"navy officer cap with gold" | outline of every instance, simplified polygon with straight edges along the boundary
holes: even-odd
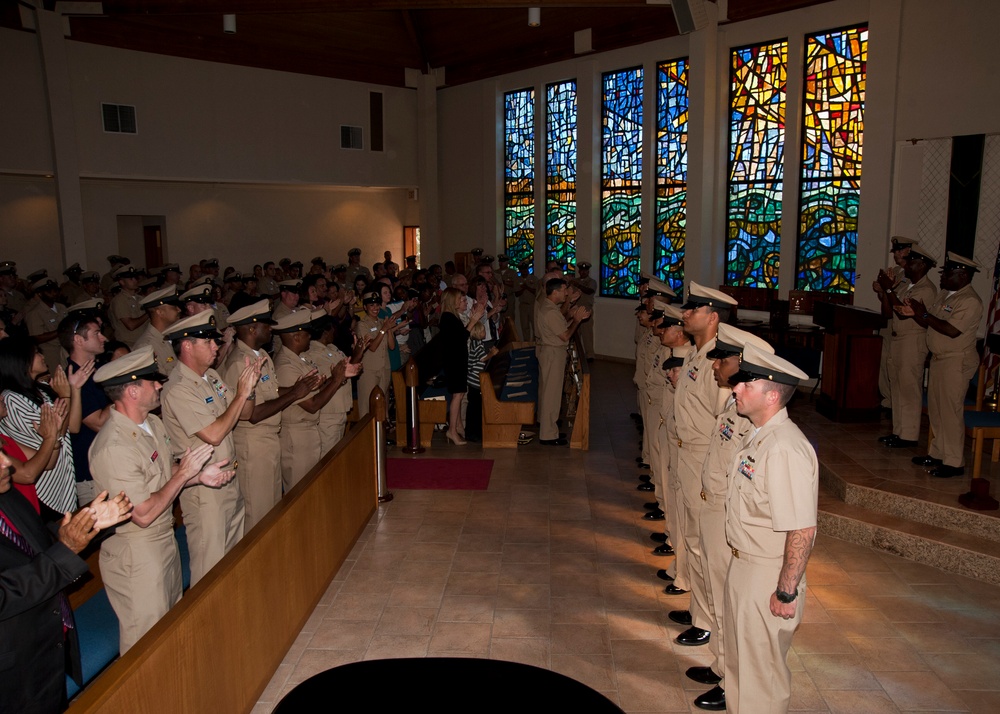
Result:
[[[271,330],[275,333],[280,334],[290,333],[307,330],[309,329],[314,318],[310,309],[301,309],[281,317]]]
[[[738,304],[736,299],[720,291],[703,286],[691,280],[689,286],[687,300],[681,308],[682,310],[695,309],[705,306],[726,309],[730,309]]]
[[[650,277],[647,290],[646,297],[654,296],[658,295],[663,297],[674,298],[676,297],[676,293],[665,283],[659,280],[654,277]]]
[[[944,270],[964,270],[970,273],[973,273],[981,269],[981,266],[973,260],[967,258],[949,250],[946,254],[943,266]]]
[[[938,262],[916,243],[910,245],[910,251],[906,257],[907,260],[923,260],[931,267],[935,267]]]
[[[724,359],[731,356],[742,354],[747,344],[751,344],[761,351],[771,354],[775,351],[770,344],[758,336],[725,323],[720,323],[718,329],[715,348],[709,351],[705,356],[709,359]]]
[[[660,309],[662,312],[662,319],[659,326],[663,327],[678,326],[683,327],[683,317],[681,312],[676,306],[665,304]]]
[[[151,346],[144,346],[134,351],[101,367],[94,375],[94,381],[104,387],[108,387],[132,383],[141,380],[155,381],[163,383],[167,381],[168,377],[160,372]]]
[[[67,316],[73,316],[78,318],[85,317],[101,317],[105,301],[101,298],[93,298],[80,302],[76,303],[67,309]]]
[[[175,341],[187,339],[208,339],[221,340],[223,336],[217,328],[216,323],[215,310],[208,309],[179,321],[170,327],[170,331],[165,334],[164,338],[169,341]]]
[[[180,295],[180,302],[193,302],[205,304],[212,304],[212,288],[211,284],[201,284],[193,287]]]
[[[913,241],[911,239],[901,236],[891,236],[891,253],[909,248],[913,245]]]
[[[151,293],[143,298],[140,302],[140,306],[144,309],[150,310],[165,305],[172,305],[180,308],[181,302],[180,298],[177,294],[177,290],[175,284],[168,287]]]
[[[264,299],[238,310],[231,314],[227,322],[231,326],[237,326],[250,325],[256,323],[271,325],[277,324],[272,318],[268,300]]]
[[[748,382],[760,379],[788,385],[796,386],[801,382],[809,379],[808,375],[789,361],[775,355],[767,353],[752,344],[747,344],[743,350],[743,355],[739,371],[729,379],[730,384],[734,385],[742,382]]]

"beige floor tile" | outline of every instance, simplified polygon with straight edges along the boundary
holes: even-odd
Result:
[[[377,635],[372,638],[363,659],[367,660],[418,657],[423,657],[427,655],[430,634],[426,635]]]
[[[921,672],[879,672],[874,675],[900,711],[967,711],[968,709],[962,700],[953,692],[933,673]]]
[[[551,633],[551,619],[553,615],[549,609],[516,609],[496,608],[494,615],[492,633],[494,637],[512,638],[549,638]]]
[[[665,675],[660,671],[618,672],[618,689],[621,707],[628,712],[689,712],[689,698],[681,687],[677,675]]]
[[[880,685],[872,674],[865,666],[861,657],[854,654],[807,654],[799,653],[799,658],[817,689],[821,690],[834,689],[862,690],[873,689],[880,689]]]
[[[372,621],[354,621],[332,620],[326,619],[315,633],[309,643],[308,649],[364,650],[368,645],[375,631],[376,623]]]
[[[832,714],[859,714],[863,712],[867,714],[897,714],[899,711],[889,696],[882,691],[826,690],[820,693]]]
[[[895,638],[880,637],[862,638],[852,638],[850,640],[865,666],[871,671],[925,671],[929,669],[926,658],[921,656],[906,638],[901,637]]]
[[[925,654],[924,658],[930,667],[947,686],[954,690],[962,689],[1000,691],[1000,659],[989,655],[973,654]]]
[[[617,684],[614,665],[611,656],[593,655],[551,655],[551,668],[555,671],[577,680],[599,691],[617,689]]]
[[[495,659],[522,663],[544,668],[550,668],[550,642],[544,638],[508,638],[493,636],[490,641],[490,648],[489,655],[490,659]]]
[[[550,629],[551,651],[555,654],[611,654],[609,625],[596,624],[553,624]]]
[[[380,635],[427,635],[431,634],[438,612],[437,608],[386,608],[376,627],[375,634]]]
[[[483,623],[470,623],[438,622],[431,637],[428,647],[428,655],[443,655],[447,653],[460,653],[468,655],[481,656],[488,656],[491,632],[491,625]]]
[[[452,597],[443,597],[437,619],[444,622],[470,622],[493,623],[496,604],[496,597],[486,596],[456,596]]]

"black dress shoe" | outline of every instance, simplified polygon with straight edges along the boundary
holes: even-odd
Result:
[[[664,543],[657,547],[652,550],[652,554],[658,556],[671,556],[676,554],[674,550],[668,543]]]
[[[643,520],[654,521],[661,521],[665,519],[665,515],[663,511],[659,509],[649,511],[642,516]]]
[[[672,584],[670,584],[665,588],[664,593],[668,595],[679,595],[686,594],[688,591],[679,588]]]
[[[554,439],[539,439],[539,444],[549,446],[564,446],[568,444],[567,439],[563,438],[558,438]]]
[[[723,678],[713,672],[710,666],[701,666],[699,667],[691,667],[686,670],[686,676],[694,681],[708,685],[717,685]]]
[[[642,505],[647,510],[656,510],[660,509],[659,504],[656,500],[652,502],[647,502]]]
[[[690,611],[672,611],[668,613],[668,618],[672,621],[678,624],[690,627],[692,623]]]
[[[660,532],[654,532],[649,535],[651,540],[657,543],[664,543],[667,541],[667,537],[666,533]]]
[[[640,483],[635,489],[641,492],[651,492],[655,491],[655,487],[650,483],[646,482],[647,483]]]
[[[912,458],[911,462],[915,465],[927,467],[936,467],[940,466],[944,463],[939,459],[934,458],[928,455],[924,456],[917,456]]]
[[[722,711],[726,710],[726,701],[724,689],[716,685],[714,688],[697,697],[694,701],[694,704],[701,709],[712,711]]]
[[[639,481],[642,482],[647,483],[651,482],[651,476],[648,474],[639,474],[638,477]]]
[[[913,448],[917,446],[919,442],[916,440],[905,440],[898,437],[890,441],[884,443],[887,448]]]
[[[641,422],[642,418],[640,414],[638,413],[632,412],[634,413],[630,413],[630,418],[637,421]]]
[[[659,569],[656,574],[659,579],[669,582],[673,582],[674,578],[668,574],[667,569]]]
[[[675,640],[678,644],[686,646],[700,646],[708,643],[710,639],[711,633],[707,630],[693,626],[676,637]]]
[[[640,455],[635,458],[635,462],[638,464],[642,464],[643,462],[642,456]]]
[[[644,469],[650,469],[650,467],[648,464],[641,462],[639,464],[639,468]]]
[[[878,442],[884,444],[885,444],[897,438],[898,437],[894,434],[887,435],[878,437]]]
[[[964,467],[957,467],[942,465],[929,471],[930,476],[937,478],[950,478],[964,475]]]

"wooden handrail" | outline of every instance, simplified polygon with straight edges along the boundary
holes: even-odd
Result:
[[[368,414],[279,503],[210,573],[188,591],[176,606],[132,648],[73,701],[69,712],[110,714],[198,712],[250,712],[376,509],[375,473],[376,469],[375,421]]]

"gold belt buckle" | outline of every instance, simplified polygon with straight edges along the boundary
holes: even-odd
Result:
[[[740,553],[738,549],[731,547],[731,552],[732,550],[733,557],[738,558],[740,557]]]
[[[682,440],[678,438],[677,442],[678,448],[682,448],[683,444]]]
[[[703,501],[707,501],[707,497],[705,492],[703,491],[701,491],[700,496]]]

